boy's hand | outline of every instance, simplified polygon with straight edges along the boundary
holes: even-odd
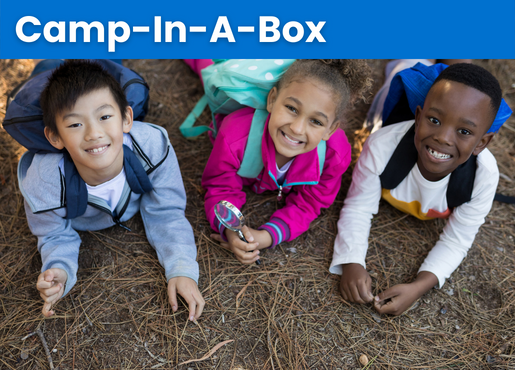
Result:
[[[64,292],[64,286],[68,278],[66,271],[58,268],[51,268],[41,273],[38,278],[37,287],[41,297],[44,301],[42,312],[45,317],[49,317],[55,314],[51,309],[53,304],[55,304],[62,296]]]
[[[340,292],[345,300],[356,303],[362,303],[372,302],[374,298],[371,288],[371,278],[369,274],[362,265],[355,263],[351,263],[342,265],[342,272],[340,286]]]
[[[168,293],[169,301],[172,307],[173,312],[176,312],[178,308],[177,298],[176,293],[179,293],[186,301],[189,307],[189,320],[193,321],[198,319],[201,315],[205,304],[205,302],[201,294],[195,281],[187,277],[177,277],[169,279],[168,283]]]
[[[237,233],[225,228],[225,234],[228,241],[224,241],[219,234],[212,234],[211,237],[219,242],[222,247],[233,252],[237,260],[245,264],[253,264],[259,257],[259,249],[266,248],[272,244],[272,239],[269,233],[265,230],[253,230],[244,225],[242,231],[246,239],[250,243],[246,243],[239,238]]]
[[[374,307],[379,313],[384,314],[400,315],[410,307],[413,303],[430,289],[438,283],[438,279],[432,272],[423,271],[418,274],[417,278],[414,282],[407,284],[398,284],[380,293],[374,300]]]

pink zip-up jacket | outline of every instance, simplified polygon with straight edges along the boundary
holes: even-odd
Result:
[[[269,232],[273,240],[271,248],[284,241],[291,241],[307,230],[311,222],[317,218],[322,207],[327,208],[333,203],[341,185],[341,178],[351,162],[351,148],[343,130],[338,129],[326,143],[326,156],[322,176],[320,173],[317,149],[297,156],[287,172],[282,187],[276,182],[276,173],[275,146],[268,132],[268,116],[262,141],[262,158],[264,167],[257,178],[243,178],[237,174],[243,157],[254,112],[254,108],[243,108],[225,117],[221,124],[219,131],[202,177],[202,187],[206,189],[205,202],[205,211],[211,227],[225,239],[223,225],[218,221],[214,212],[214,205],[222,200],[228,201],[240,209],[245,204],[246,196],[242,188],[245,184],[258,194],[268,190],[281,192],[286,195],[285,206],[272,214],[270,221],[258,228]]]

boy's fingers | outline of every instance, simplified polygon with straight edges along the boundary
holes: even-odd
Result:
[[[396,302],[393,298],[392,300],[386,303],[378,302],[374,302],[374,306],[376,310],[377,311],[382,314],[392,314],[396,315],[397,313],[397,306]]]
[[[359,303],[365,303],[362,299],[359,292],[357,285],[355,285],[353,284],[350,288],[350,289],[354,302]]]
[[[196,312],[195,315],[195,319],[198,319],[201,315],[202,314],[205,303],[205,301],[204,300],[200,294],[201,293],[197,291],[195,295],[194,295],[197,302]]]
[[[52,282],[54,279],[54,271],[51,269],[47,269],[49,270],[44,271],[43,276],[44,274],[44,281],[48,282]]]
[[[375,302],[381,302],[387,299],[392,298],[398,295],[398,293],[396,288],[395,286],[390,288],[389,288],[384,291],[380,293],[374,298]]]
[[[187,300],[187,302],[189,306],[189,320],[191,321],[195,320],[195,315],[196,305],[197,305],[195,300],[193,297],[189,297]]]
[[[49,317],[53,315],[55,313],[50,309],[52,308],[52,304],[47,302],[43,305],[42,312],[45,317]]]
[[[368,283],[366,282],[362,282],[358,287],[359,293],[362,300],[367,303],[373,301],[374,297],[371,292],[371,290]]]
[[[176,292],[176,288],[175,284],[169,284],[168,291],[169,301],[172,307],[173,312],[176,312],[178,308],[177,297]]]
[[[48,282],[43,279],[45,278],[43,278],[40,280],[39,278],[36,286],[38,290],[45,290],[50,288],[53,286],[53,282],[52,281]]]
[[[348,296],[344,288],[343,284],[341,284],[340,287],[340,291],[342,296],[344,300],[349,301]]]
[[[58,284],[50,288],[40,291],[40,295],[45,296],[49,298],[54,297],[52,296],[57,296],[63,287],[61,283]]]

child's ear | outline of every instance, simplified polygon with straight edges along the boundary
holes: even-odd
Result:
[[[267,110],[270,114],[271,113],[273,106],[277,97],[277,88],[274,86],[270,91],[267,98]]]
[[[64,144],[61,139],[57,132],[55,133],[47,127],[45,125],[44,129],[44,133],[46,138],[52,146],[59,150],[61,150],[64,148]]]
[[[125,133],[129,133],[132,127],[133,123],[133,112],[132,107],[128,106],[126,109],[125,116],[122,123],[123,127],[123,132]]]
[[[330,130],[323,136],[322,140],[326,141],[330,139],[330,138],[337,130],[340,126],[340,121],[339,120],[335,122],[331,125],[331,126]]]
[[[477,156],[479,154],[485,149],[492,139],[494,135],[494,133],[488,133],[484,135],[483,136],[480,141],[476,147],[473,152],[473,154]]]

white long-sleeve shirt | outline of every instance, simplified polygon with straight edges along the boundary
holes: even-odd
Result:
[[[382,190],[379,176],[384,170],[399,142],[415,121],[411,120],[383,128],[372,134],[366,141],[362,152],[353,172],[352,182],[340,214],[338,225],[338,234],[335,241],[333,259],[330,268],[330,273],[342,274],[342,264],[358,263],[366,267],[365,261],[372,218],[378,211],[378,207],[381,196],[395,207],[422,219],[449,218],[438,241],[429,253],[419,270],[431,272],[437,276],[440,288],[466,255],[472,244],[479,228],[483,223],[491,208],[498,182],[499,174],[495,158],[486,148],[477,156],[477,168],[471,200],[450,211],[447,206],[446,193],[450,175],[436,182],[425,180],[416,164],[408,175],[394,190]]]

